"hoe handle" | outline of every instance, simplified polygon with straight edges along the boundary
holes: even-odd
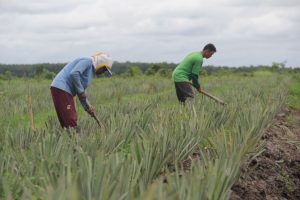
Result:
[[[101,127],[103,124],[103,122],[102,124],[98,118],[95,113],[92,113],[91,116],[96,120],[97,124]]]
[[[204,94],[204,95],[209,97],[219,103],[224,106],[226,103],[220,99],[210,94],[205,91],[201,90],[200,93]]]
[[[210,94],[203,90],[200,90],[202,91],[198,91],[201,93],[206,96],[207,96],[212,99],[224,106],[225,104],[226,106],[226,103],[220,99]],[[193,86],[191,83],[190,84]]]

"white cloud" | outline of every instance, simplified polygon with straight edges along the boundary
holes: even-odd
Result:
[[[216,44],[218,51],[213,58],[209,59],[206,63],[218,65],[247,65],[270,64],[274,61],[288,60],[288,65],[300,66],[300,60],[297,56],[300,52],[299,42],[300,36],[300,1],[296,0],[267,0],[263,1],[255,0],[250,1],[232,0],[212,0],[208,1],[200,0],[148,0],[144,1],[132,0],[123,1],[115,0],[104,1],[68,0],[61,1],[55,0],[50,1],[44,0],[0,0],[0,47],[0,63],[66,62],[76,57],[89,55],[98,50],[107,51],[118,61],[135,61],[158,62],[162,61],[179,62],[183,56],[191,51],[201,50],[208,41]]]

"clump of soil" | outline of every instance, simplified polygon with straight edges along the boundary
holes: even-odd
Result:
[[[256,200],[265,199],[269,200],[296,199],[300,199],[300,148],[299,144],[300,138],[300,110],[285,109],[282,113],[278,114],[273,121],[271,127],[266,130],[262,138],[262,139],[265,144],[265,151],[257,157],[244,165],[241,171],[241,175],[237,183],[233,185],[230,200],[247,199]]]

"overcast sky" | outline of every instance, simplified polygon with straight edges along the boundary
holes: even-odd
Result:
[[[300,0],[148,0],[35,0],[0,0],[0,63],[16,63],[67,62],[77,57],[91,55],[97,51],[107,52],[115,61],[168,62],[178,62],[187,54],[193,51],[201,51],[205,43],[214,43],[218,52],[211,58],[205,61],[204,65],[229,66],[270,65],[274,62],[286,62],[287,66],[300,66]]]

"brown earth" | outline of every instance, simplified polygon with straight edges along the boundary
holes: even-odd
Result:
[[[275,200],[294,199],[300,200],[300,110],[286,109],[284,111],[276,115],[269,128],[264,133],[262,137],[262,141],[264,144],[264,150],[260,155],[245,163],[242,168],[239,180],[232,186],[231,191],[230,200]],[[192,156],[182,162],[184,171],[190,171],[192,160],[201,158],[198,151],[197,151],[192,154]],[[168,182],[166,174],[163,178],[164,183]]]
[[[240,177],[237,183],[233,185],[230,200],[238,200],[242,199],[257,200],[265,199],[269,200],[300,199],[300,118],[300,110],[286,109],[282,113],[278,114],[273,121],[271,126],[265,132],[262,139],[265,144],[264,152],[257,157],[249,161],[243,166]]]

